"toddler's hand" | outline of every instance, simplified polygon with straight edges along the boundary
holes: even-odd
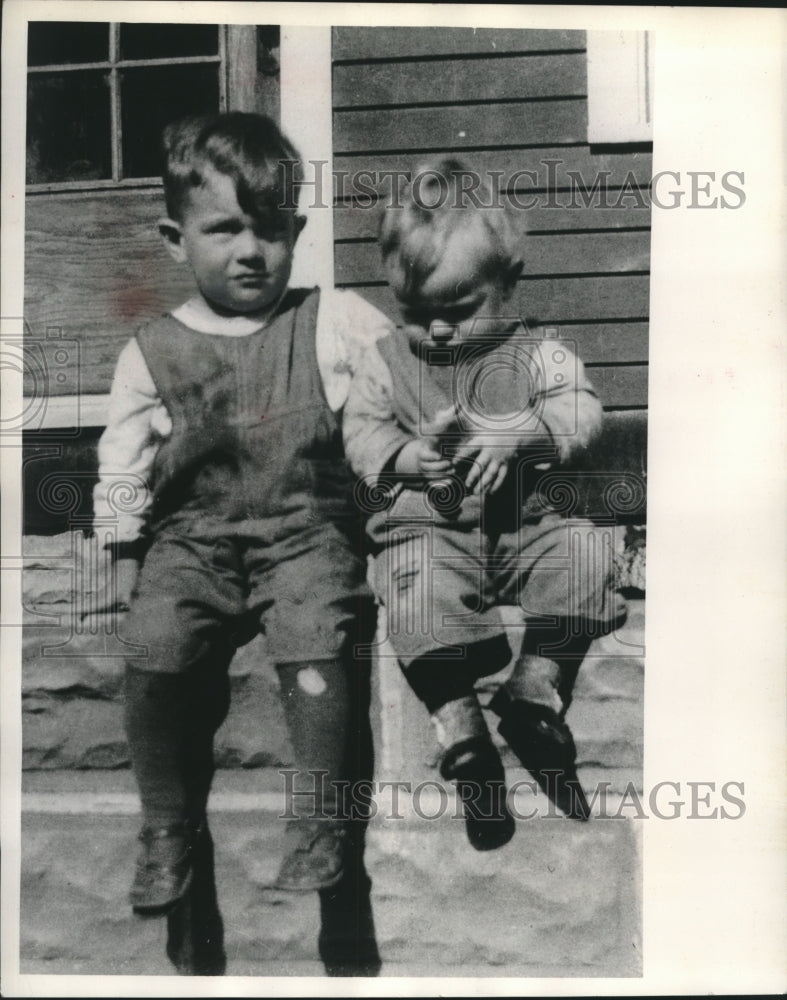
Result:
[[[431,482],[443,478],[451,471],[452,465],[451,460],[441,455],[433,439],[416,439],[407,443],[401,450],[396,458],[395,467],[397,473],[408,476],[420,476]]]
[[[457,451],[454,460],[457,464],[464,462],[471,463],[465,479],[465,487],[471,494],[493,494],[499,490],[507,475],[510,463],[516,452],[516,448],[504,442],[500,436],[485,431],[475,434]]]

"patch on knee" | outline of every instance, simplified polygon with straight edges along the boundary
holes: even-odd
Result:
[[[327,684],[323,677],[316,668],[309,666],[299,671],[297,675],[297,682],[299,687],[306,693],[312,696],[318,696],[324,693],[327,689]]]
[[[391,582],[393,591],[397,594],[405,594],[413,590],[419,582],[421,577],[421,566],[414,567],[400,567],[393,571],[391,575]]]

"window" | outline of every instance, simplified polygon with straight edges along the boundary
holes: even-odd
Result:
[[[587,36],[588,78],[588,141],[592,144],[620,144],[653,142],[653,38],[649,31],[588,31]]]
[[[164,125],[187,114],[227,109],[227,29],[212,24],[132,24],[77,22],[31,22],[28,27],[27,180],[32,190],[44,190],[125,185],[155,180],[160,175],[159,144]]]

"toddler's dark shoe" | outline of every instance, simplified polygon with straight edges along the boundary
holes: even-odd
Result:
[[[458,797],[462,803],[468,840],[477,851],[487,851],[500,848],[510,841],[515,832],[515,822],[507,807],[507,793],[504,768],[498,752],[489,738],[474,737],[448,748],[441,761],[440,772],[443,778],[456,783]]]
[[[570,729],[554,710],[544,705],[512,698],[504,688],[499,688],[489,706],[500,718],[498,730],[523,765],[532,775],[540,787],[567,817],[582,821],[590,819],[590,808],[578,778],[576,767],[576,748]]]
[[[167,913],[181,900],[191,884],[192,876],[192,842],[197,833],[185,821],[162,827],[144,826],[139,836],[142,846],[136,865],[135,875],[130,894],[133,911],[140,916],[159,916]]]
[[[446,703],[434,712],[432,719],[441,748],[440,773],[445,780],[455,782],[459,799],[462,803],[468,841],[478,851],[492,850],[503,846],[514,836],[515,822],[508,809],[504,767],[497,751],[493,744],[477,698],[474,693]]]
[[[346,829],[340,821],[295,819],[288,822],[286,834],[286,852],[273,888],[286,891],[310,891],[328,888],[337,884],[344,874],[344,844]]]

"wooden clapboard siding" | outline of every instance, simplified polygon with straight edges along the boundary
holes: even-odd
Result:
[[[517,289],[518,308],[529,323],[556,328],[549,334],[564,337],[585,361],[607,409],[646,407],[650,236],[649,184],[652,166],[650,153],[642,148],[594,149],[587,142],[586,38],[583,32],[442,28],[334,28],[333,35],[334,168],[336,172],[335,269],[337,284],[355,289],[396,319],[397,306],[386,284],[376,244],[381,208],[392,200],[392,192],[421,167],[448,153],[458,157],[472,170],[496,176],[497,191],[522,213],[526,269]]]
[[[589,364],[593,363],[600,364],[612,357],[621,363],[646,363],[648,359],[648,322],[628,321],[619,321],[606,323],[562,323],[555,333],[568,344],[574,353]]]
[[[520,281],[516,303],[521,315],[531,322],[540,325],[631,320],[646,320],[648,315],[649,282],[647,276],[633,275],[627,276],[531,279]],[[351,286],[393,319],[399,315],[394,296],[386,284]]]
[[[511,30],[444,27],[403,27],[399,28],[353,27],[333,29],[333,58],[335,62],[364,62],[381,59],[401,60],[416,57],[429,57],[478,54],[492,56],[500,54],[548,51],[585,51],[585,32],[560,30]]]
[[[537,195],[535,206],[523,210],[524,230],[529,234],[604,231],[618,229],[637,230],[644,233],[649,232],[650,208],[635,208],[625,204],[618,208],[586,207],[578,200],[573,207],[547,204],[556,197],[553,192],[545,192]],[[334,236],[338,247],[341,243],[365,240],[376,241],[381,221],[381,203],[365,207],[349,203],[339,203],[334,214]]]
[[[568,323],[584,320],[599,320],[644,318],[648,316],[649,281],[647,276],[632,275],[628,276],[583,277],[546,279],[526,279],[519,282],[520,308],[523,315],[531,317],[541,323]]]
[[[637,232],[567,233],[531,236],[524,242],[525,276],[539,276],[631,272],[647,271],[649,266],[649,232]],[[384,280],[383,266],[375,240],[338,244],[335,249],[335,267],[336,281],[343,284],[350,282],[375,282]]]
[[[585,99],[569,99],[550,102],[492,104],[406,108],[383,110],[338,112],[334,117],[334,149],[387,152],[408,151],[414,147],[426,151],[444,151],[498,145],[505,136],[519,135],[531,145],[564,144],[579,143],[587,133],[587,105]]]
[[[181,303],[194,289],[188,269],[175,263],[161,244],[155,221],[165,213],[161,188],[149,190],[117,191],[76,196],[40,195],[27,199],[26,216],[25,314],[35,341],[43,340],[47,354],[55,348],[46,342],[47,327],[60,328],[62,338],[77,340],[81,350],[69,352],[69,361],[57,370],[66,377],[60,381],[51,380],[50,394],[107,393],[119,351],[141,322]],[[24,391],[32,391],[28,375]]]
[[[401,63],[384,63],[336,65],[333,76],[333,109],[371,106],[388,107],[399,105],[456,103],[474,101],[520,100],[524,83],[531,98],[586,96],[586,79],[585,56],[580,52],[564,58],[559,65],[551,55],[514,55],[495,59],[492,73],[487,60],[468,60],[464,58],[410,62],[406,75],[401,72]],[[420,92],[414,94],[410,74],[417,79]]]
[[[599,396],[603,401],[607,409],[628,409],[641,408],[647,397],[647,364],[633,366],[587,366],[587,373]]]
[[[595,152],[585,145],[565,146],[511,146],[515,136],[501,134],[499,148],[492,150],[462,150],[462,158],[469,168],[489,174],[493,171],[500,171],[500,190],[523,192],[519,201],[512,199],[516,208],[528,203],[527,194],[544,191],[567,192],[563,197],[555,195],[551,202],[556,207],[571,205],[572,175],[573,187],[579,189],[572,202],[582,205],[581,189],[592,190],[595,179],[602,177],[607,188],[614,189],[631,186],[646,188],[651,178],[652,158],[650,153],[637,151],[626,154],[618,152]],[[358,171],[375,171],[381,174],[380,193],[388,193],[393,182],[385,175],[408,174],[418,169],[422,163],[434,162],[435,157],[446,150],[412,150],[395,153],[385,153],[362,151],[340,151],[335,147],[334,163],[337,190],[340,198],[352,198],[360,194],[367,204],[370,190],[375,195],[374,186],[368,178],[357,178]],[[608,204],[612,206],[631,207],[648,204],[645,193],[609,195]],[[432,109],[435,116],[442,114],[442,109]],[[394,114],[389,110],[380,114]]]

